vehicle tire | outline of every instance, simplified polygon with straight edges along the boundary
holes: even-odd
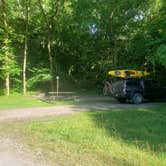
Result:
[[[125,103],[126,101],[126,99],[122,98],[118,98],[120,99],[116,99],[121,103]]]
[[[143,97],[141,93],[134,93],[132,98],[132,102],[135,104],[141,104],[143,101]]]

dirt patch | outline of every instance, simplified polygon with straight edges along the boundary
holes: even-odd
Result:
[[[51,166],[51,165],[43,156],[42,157],[40,152],[36,153],[35,151],[35,153],[29,150],[24,146],[16,141],[16,140],[9,138],[0,138],[0,142],[1,146],[0,149],[0,166]]]

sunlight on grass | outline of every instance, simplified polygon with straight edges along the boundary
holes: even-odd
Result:
[[[59,117],[45,121],[41,121],[26,123],[21,127],[25,140],[34,148],[40,147],[45,155],[48,155],[52,160],[59,161],[59,164],[78,165],[110,165],[112,162],[112,165],[157,165],[164,166],[166,162],[166,133],[164,132],[166,127],[166,118],[165,105],[151,109],[138,109],[126,111],[121,110],[84,113],[65,117]]]
[[[4,96],[0,96],[0,109],[16,108],[30,107],[41,106],[48,106],[51,104],[46,103],[36,99],[32,98],[19,95],[15,95],[13,96],[8,96],[10,97]]]
[[[73,101],[54,100],[49,101],[41,100],[26,96],[18,95],[16,95],[12,96],[12,95],[8,97],[6,96],[0,96],[0,109],[6,109],[17,108],[34,107],[48,106],[63,105],[71,105],[77,103]]]

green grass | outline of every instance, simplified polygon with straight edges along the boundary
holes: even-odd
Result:
[[[8,96],[10,97],[4,96],[0,96],[0,109],[16,108],[32,107],[41,106],[48,106],[51,104],[46,103],[36,99],[32,98],[19,95],[14,95],[12,96]]]
[[[74,102],[72,101],[55,101],[49,102],[43,101],[30,97],[19,95],[14,95],[12,96],[8,96],[10,97],[4,96],[0,96],[0,109],[5,109],[20,108],[31,107],[35,107],[48,106],[61,105],[74,104]]]
[[[41,149],[44,155],[55,162],[59,165],[85,165],[89,166],[94,165],[102,166],[106,165],[121,166],[119,165],[150,166],[164,166],[166,162],[166,131],[165,133],[166,125],[166,104],[161,104],[163,105],[153,108],[146,109],[122,110],[117,110],[115,109],[107,111],[90,112],[82,113],[64,117],[62,116],[46,120],[27,122],[16,127],[22,133],[22,137],[29,145],[33,149]]]
[[[94,104],[97,102],[95,101],[82,101],[71,99],[61,99],[53,100],[55,99],[45,100],[41,100],[33,98],[30,96],[25,96],[17,94],[18,95],[12,95],[8,97],[6,96],[0,96],[0,107],[1,111],[3,109],[22,108],[31,107],[51,106],[60,105],[77,105],[90,104]],[[83,96],[83,97],[87,97],[88,96],[84,96],[85,94]],[[104,101],[107,102],[109,101]]]

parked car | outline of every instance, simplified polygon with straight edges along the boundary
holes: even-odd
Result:
[[[116,82],[112,84],[112,96],[116,98],[120,103],[124,102],[127,100],[131,100],[133,103],[138,104],[142,103],[144,99],[152,101],[164,98],[166,95],[166,87],[163,87],[161,86],[157,83],[151,80],[142,79],[138,78],[130,78],[128,79],[117,81]]]
[[[127,101],[128,100],[132,101],[132,103],[139,104],[143,102],[144,100],[148,100],[152,101],[156,100],[160,100],[164,98],[166,98],[166,87],[162,86],[154,80],[147,79],[147,76],[151,74],[144,71],[130,70],[115,70],[113,71],[109,71],[108,74],[110,79],[108,80],[110,81],[106,81],[104,88],[104,94],[110,94],[120,102],[122,103]]]

